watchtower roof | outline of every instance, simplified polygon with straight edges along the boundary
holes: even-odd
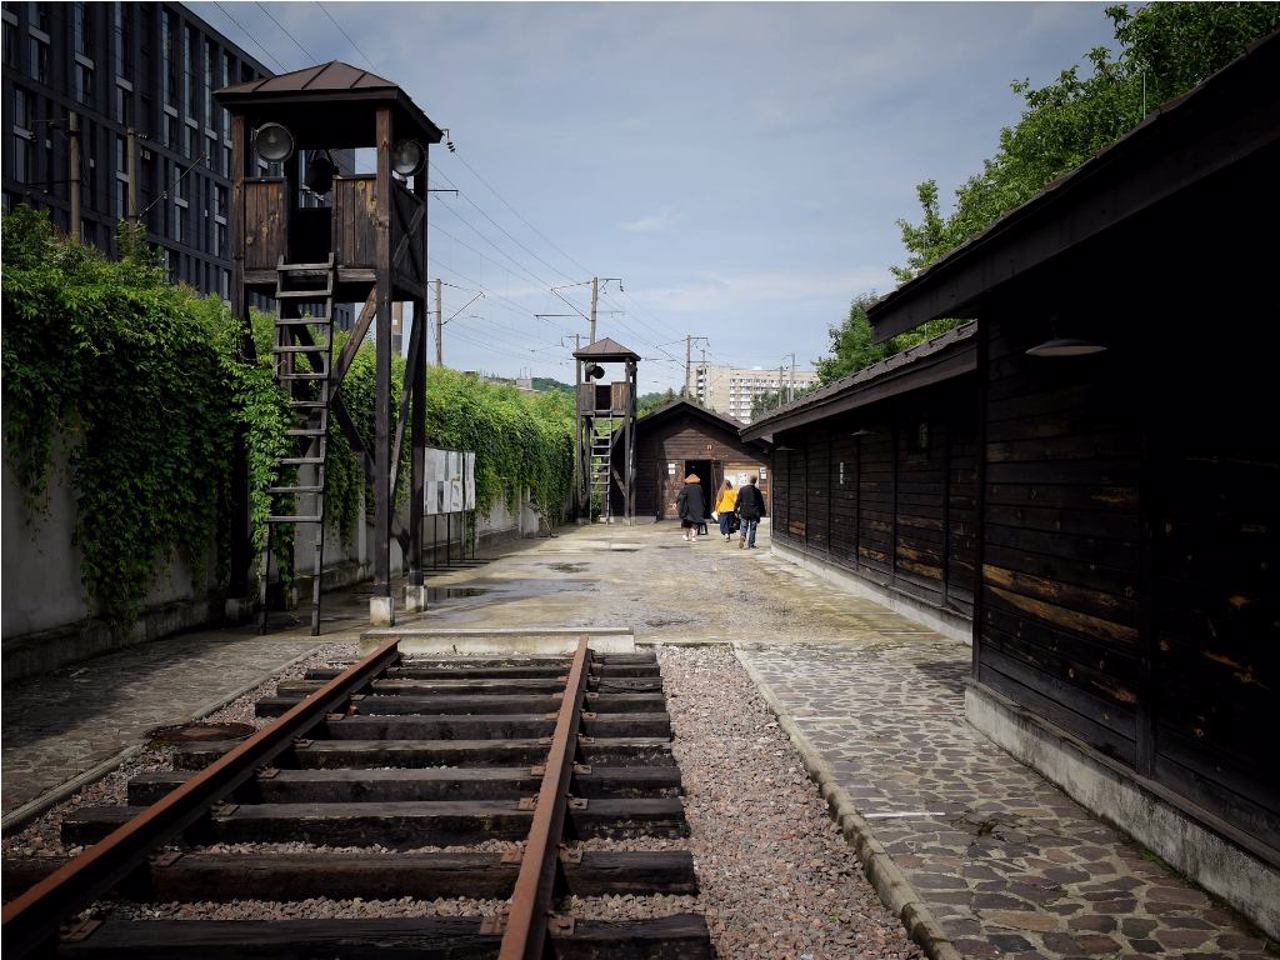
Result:
[[[443,133],[401,87],[386,78],[337,60],[288,73],[258,79],[221,89],[214,94],[220,104],[235,113],[243,115],[252,127],[270,121],[281,122],[292,131],[302,147],[324,146],[335,147],[375,145],[375,107],[390,104],[393,108],[395,140],[419,138],[428,143],[440,143]]]
[[[604,362],[624,362],[629,360],[636,361],[641,360],[640,355],[611,339],[607,337],[596,341],[574,352],[573,356],[578,359],[586,359]]]

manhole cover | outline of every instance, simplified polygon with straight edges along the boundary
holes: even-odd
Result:
[[[196,723],[157,728],[150,733],[150,738],[153,742],[170,743],[200,742],[243,739],[255,733],[257,729],[249,724],[233,722],[221,723],[202,723]]]

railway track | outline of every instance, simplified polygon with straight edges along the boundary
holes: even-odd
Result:
[[[137,776],[128,783],[128,806],[83,808],[63,818],[64,842],[91,846],[73,860],[5,862],[5,891],[26,890],[4,906],[3,939],[7,955],[152,958],[293,957],[586,958],[703,958],[713,956],[707,926],[697,913],[621,922],[576,918],[564,910],[568,896],[686,894],[697,892],[692,857],[686,851],[581,849],[581,840],[687,836],[661,678],[653,653],[594,655],[583,638],[572,657],[404,658],[392,641],[347,669],[314,671],[257,703],[258,714],[276,719],[245,741],[185,744],[175,753],[175,770]],[[372,900],[467,898],[506,901],[498,916],[431,916],[376,919],[218,920],[118,918],[108,909],[103,919],[78,920],[85,908],[105,898],[160,903],[246,900],[297,901],[315,897]],[[287,852],[215,852],[211,844],[293,843]],[[394,851],[364,854],[333,850],[376,846]]]

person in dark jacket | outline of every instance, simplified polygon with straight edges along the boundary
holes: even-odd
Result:
[[[738,493],[736,508],[741,524],[740,548],[755,548],[756,530],[764,511],[764,499],[756,485],[758,477],[750,476],[747,484],[741,487]]]
[[[705,522],[706,515],[704,498],[699,476],[690,473],[685,479],[683,487],[677,496],[676,503],[682,526],[684,539],[691,542],[695,540],[698,526]]]

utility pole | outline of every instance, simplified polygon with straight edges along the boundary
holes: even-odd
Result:
[[[709,373],[706,360],[706,347],[705,343],[701,349],[701,360],[700,367],[702,378],[702,385],[698,392],[699,400],[704,404],[708,403],[709,389]]]
[[[695,392],[690,386],[692,379],[692,348],[694,343],[700,341],[709,346],[709,339],[705,337],[688,335],[686,337],[686,345],[685,384],[682,394],[687,397],[691,395]],[[704,352],[704,362],[705,360],[705,350]]]
[[[596,339],[597,309],[598,305],[599,281],[599,277],[592,277],[592,290],[590,311],[589,344],[594,343]]]
[[[442,282],[439,277],[435,282],[436,303],[435,307],[436,323],[435,335],[436,343],[436,363],[438,367],[443,367],[442,350],[442,330],[443,326],[442,319]]]
[[[73,111],[68,113],[68,132],[70,155],[69,170],[70,192],[70,234],[79,243],[82,239],[81,216],[81,158],[80,121],[78,113]]]

